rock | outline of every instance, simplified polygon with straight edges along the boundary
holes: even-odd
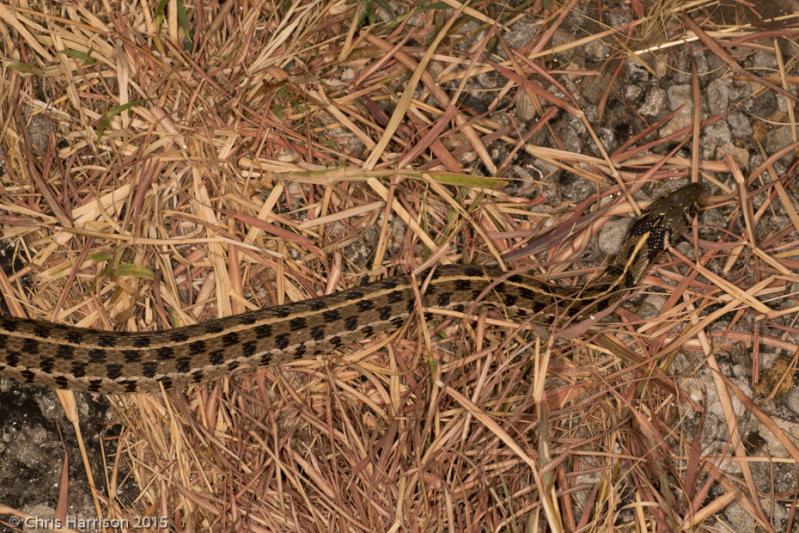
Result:
[[[640,106],[638,110],[642,115],[652,117],[658,117],[665,113],[667,102],[667,95],[665,90],[658,88],[654,88],[647,93],[644,103]]]
[[[610,48],[602,39],[595,39],[584,46],[584,51],[588,58],[596,62],[600,62],[606,60],[609,54]]]
[[[716,151],[716,159],[721,160],[727,155],[731,155],[741,169],[745,170],[749,168],[750,153],[747,149],[738,147],[730,143],[726,143],[719,146]]]
[[[692,401],[700,404],[704,403],[708,395],[706,388],[707,385],[702,378],[696,377],[687,377],[681,379],[679,384],[681,388],[688,396]]]
[[[649,294],[643,301],[638,308],[638,313],[640,317],[645,319],[654,317],[658,315],[666,302],[666,298],[659,294]]]
[[[643,93],[643,87],[639,85],[629,84],[624,87],[624,97],[626,101],[633,102],[638,101]]]
[[[44,114],[38,114],[31,117],[28,127],[28,133],[32,152],[39,157],[44,157],[48,151],[50,133],[57,134],[57,123]]]
[[[766,69],[771,70],[777,68],[777,61],[772,49],[768,52],[762,51],[756,51],[751,57],[751,61],[754,67],[758,70]]]
[[[770,91],[760,93],[756,96],[747,99],[745,104],[744,109],[759,117],[770,117],[779,110],[779,107],[776,95]]]
[[[730,125],[733,136],[737,138],[747,138],[751,136],[753,131],[752,127],[747,115],[745,113],[738,111],[731,111],[727,117],[727,123]]]
[[[703,129],[702,136],[702,144],[703,158],[708,159],[714,158],[717,148],[723,144],[730,144],[732,140],[732,134],[727,123],[723,121],[719,121]]]
[[[679,108],[692,107],[692,99],[691,86],[684,84],[682,85],[673,85],[667,89],[669,109],[673,111]]]
[[[670,135],[675,132],[690,125],[692,120],[692,113],[691,106],[686,106],[676,113],[672,118],[660,131],[660,135],[663,137]]]
[[[523,19],[514,23],[511,27],[508,32],[505,33],[504,38],[510,48],[519,49],[526,47],[533,37],[537,35],[539,23],[537,21],[527,18],[523,18]]]
[[[565,115],[558,122],[556,129],[564,145],[563,147],[567,152],[579,153],[583,153],[583,141],[586,131],[584,126],[579,119],[570,115]]]
[[[714,115],[727,111],[729,106],[730,82],[720,78],[712,81],[707,88],[707,103],[711,114]]]
[[[772,154],[778,151],[782,148],[793,142],[790,130],[787,126],[782,126],[780,127],[776,127],[767,133],[765,146],[767,154]]]
[[[554,33],[551,40],[551,48],[555,48],[572,42],[575,40],[575,36],[571,33],[563,28],[559,28]],[[560,52],[555,55],[558,61],[562,62],[563,64],[567,64],[575,54],[575,49],[567,49],[567,50]]]
[[[667,90],[669,110],[679,110],[672,118],[660,131],[660,136],[667,136],[691,124],[693,116],[691,93],[691,89],[689,85],[674,85]]]
[[[799,387],[793,386],[786,393],[781,400],[787,409],[799,416]]]
[[[627,218],[623,219],[618,219],[607,222],[601,229],[597,239],[597,243],[600,250],[605,254],[609,256],[618,252],[626,235],[629,228],[632,223],[632,219]]]
[[[747,510],[745,510],[738,502],[734,501],[725,509],[724,514],[729,521],[733,531],[757,531],[757,523]]]
[[[583,97],[592,104],[598,104],[607,88],[610,78],[605,75],[601,75],[596,81],[585,85],[582,90]]]
[[[614,130],[605,127],[597,128],[597,134],[604,148],[608,152],[613,151],[617,146],[617,141],[616,136]]]
[[[638,85],[642,87],[646,86],[649,82],[651,77],[650,72],[645,68],[644,68],[640,62],[633,59],[627,59],[625,64],[627,73],[627,80],[629,85]]]

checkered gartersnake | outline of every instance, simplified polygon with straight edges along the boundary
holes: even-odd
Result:
[[[182,384],[203,382],[244,367],[268,365],[325,353],[342,345],[402,326],[417,306],[412,278],[399,276],[325,296],[169,330],[133,333],[93,330],[36,320],[6,317],[0,319],[0,375],[52,387],[105,393],[159,390]],[[466,265],[441,266],[433,270],[420,303],[424,307],[441,307],[464,311],[478,299],[502,306],[517,316],[555,316],[584,317],[603,310],[634,288],[667,241],[675,239],[694,212],[702,194],[702,186],[691,183],[652,203],[632,225],[620,251],[610,261],[602,273],[582,287],[564,287],[527,275],[504,276],[498,268]]]

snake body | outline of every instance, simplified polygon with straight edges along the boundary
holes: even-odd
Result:
[[[170,330],[137,333],[102,331],[29,319],[0,317],[0,376],[51,387],[103,393],[155,391],[189,383],[201,383],[242,368],[269,365],[326,353],[341,346],[401,327],[417,307],[413,280],[407,276],[398,276],[322,297],[263,309]],[[602,273],[582,287],[564,287],[524,274],[508,276],[496,267],[465,265],[440,266],[432,270],[420,303],[422,307],[441,307],[467,312],[476,301],[483,300],[521,317],[566,316],[576,320],[607,308],[635,286],[668,241],[675,241],[699,202],[703,191],[699,184],[689,184],[652,203],[632,225],[619,252],[610,261]]]

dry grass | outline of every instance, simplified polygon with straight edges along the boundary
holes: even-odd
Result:
[[[106,461],[105,491],[96,490],[97,512],[107,517],[166,516],[178,530],[516,531],[669,530],[722,527],[724,510],[734,502],[761,527],[771,529],[775,514],[768,502],[792,512],[796,494],[774,494],[755,485],[751,465],[796,463],[799,453],[789,433],[722,371],[716,357],[735,344],[796,353],[795,295],[798,223],[795,186],[775,173],[774,162],[797,148],[763,156],[763,163],[746,177],[733,159],[702,160],[696,134],[692,161],[679,156],[675,147],[689,146],[700,127],[726,118],[695,113],[692,124],[660,138],[657,122],[609,154],[564,79],[598,79],[599,72],[554,70],[549,58],[601,42],[609,46],[607,103],[622,61],[632,57],[651,70],[657,55],[695,45],[718,57],[723,71],[787,102],[795,141],[795,59],[768,76],[744,70],[725,45],[772,51],[796,35],[796,17],[780,19],[770,27],[714,22],[715,2],[629,2],[632,22],[556,46],[551,39],[579,2],[544,11],[553,2],[532,1],[537,36],[507,57],[485,52],[492,38],[508,52],[503,33],[524,15],[504,3],[447,1],[408,12],[416,3],[395,4],[390,17],[379,2],[207,3],[113,3],[0,3],[0,146],[4,168],[0,192],[0,224],[22,268],[0,280],[10,312],[105,329],[153,330],[309,297],[431,262],[500,263],[576,284],[595,268],[580,256],[610,217],[636,212],[632,197],[649,183],[693,176],[716,186],[705,209],[726,209],[724,243],[700,240],[695,225],[688,242],[647,275],[644,286],[666,290],[658,317],[649,321],[624,308],[612,324],[536,338],[489,314],[462,320],[443,316],[324,358],[273,368],[182,391],[115,397],[116,414],[126,427]],[[544,204],[547,176],[509,188],[503,178],[515,155],[536,158],[592,182],[595,191],[580,203]],[[555,136],[550,120],[571,113],[586,128],[586,154],[530,142],[539,130]],[[787,452],[779,459],[748,455],[737,421],[742,409],[755,416]],[[678,353],[690,354],[696,372],[710,369],[712,401],[689,396],[670,367]],[[727,425],[728,449],[702,449],[707,402],[718,403]],[[487,110],[477,111],[464,103],[486,73],[502,79]],[[756,224],[777,209],[787,214],[789,225],[758,232]],[[750,334],[734,325],[756,317],[758,329]],[[137,498],[119,502],[116,491],[133,487]],[[525,113],[541,116],[531,132],[520,118]],[[712,322],[734,313],[729,328],[711,329]]]

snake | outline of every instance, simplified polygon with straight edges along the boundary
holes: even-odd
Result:
[[[668,244],[674,244],[695,213],[703,193],[703,186],[692,182],[652,202],[632,223],[618,252],[609,258],[604,269],[581,286],[565,286],[532,274],[505,272],[496,266],[456,264],[437,266],[417,276],[399,275],[316,298],[273,306],[177,328],[144,332],[107,331],[53,323],[42,320],[0,316],[0,376],[53,388],[98,393],[154,392],[195,383],[200,384],[248,368],[280,364],[300,359],[321,356],[341,348],[402,327],[417,310],[431,317],[430,308],[441,308],[468,313],[484,303],[508,312],[515,318],[550,320],[557,316],[579,321],[609,308],[638,285],[644,274]]]

